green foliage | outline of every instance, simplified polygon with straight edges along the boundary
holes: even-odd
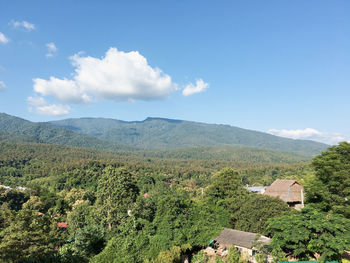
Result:
[[[35,196],[30,196],[29,200],[22,205],[22,208],[25,209],[33,210],[42,211],[44,207],[44,205],[40,198],[41,197]]]
[[[297,161],[288,154],[279,156],[278,152],[241,147],[204,147],[193,149],[156,152],[134,151],[102,152],[81,148],[42,144],[17,144],[0,142],[0,184],[15,186],[26,186],[27,190],[23,191],[0,189],[0,255],[5,255],[11,260],[25,262],[175,262],[185,254],[190,254],[190,247],[197,249],[208,244],[209,240],[219,234],[223,227],[235,227],[245,230],[265,234],[266,220],[282,215],[283,211],[290,211],[282,201],[267,197],[248,193],[242,185],[249,183],[263,184],[271,182],[277,177],[289,178],[291,176],[309,177],[313,170],[305,163],[291,164],[275,163],[280,161],[287,162]],[[335,225],[338,230],[330,231],[328,224],[324,236],[317,232],[322,240],[331,240],[329,246],[336,242],[341,245],[338,239],[329,239],[328,235],[338,235],[342,238],[347,237],[341,227],[336,226],[340,221],[345,227],[347,222],[331,218],[329,224]],[[285,249],[278,246],[271,252],[280,259],[284,256]],[[64,232],[57,229],[57,222],[68,222],[68,229]],[[308,249],[314,249],[322,242],[317,239],[316,243],[308,242]],[[38,125],[39,134],[45,139],[45,125]],[[31,123],[29,123],[27,136],[22,138],[31,139]],[[315,221],[317,227],[325,217],[321,213],[319,221]],[[246,262],[243,257],[234,262]],[[23,248],[20,239],[29,248]],[[311,217],[309,226],[316,219]],[[44,212],[42,216],[37,215],[38,211]],[[288,233],[294,237],[295,233]],[[17,253],[23,249],[24,253]]]
[[[5,203],[7,203],[10,209],[15,210],[17,211],[21,209],[23,204],[29,199],[28,195],[25,192],[16,190],[14,189],[10,189],[0,188],[0,206]]]
[[[206,263],[208,262],[208,258],[205,253],[206,252],[201,251],[199,252],[193,256],[191,261],[194,263]]]
[[[82,258],[84,258],[88,259],[93,256],[101,252],[104,247],[105,243],[104,236],[104,232],[102,228],[98,225],[87,225],[78,229],[76,232],[74,236],[73,250],[75,250],[75,254]]]
[[[324,211],[333,211],[336,213],[343,214],[345,217],[350,218],[350,143],[343,142],[336,146],[332,147],[313,159],[312,164],[315,168],[316,174],[313,180],[311,180],[307,186],[307,202],[313,204],[313,206]]]
[[[148,238],[147,234],[142,231],[136,231],[129,228],[129,231],[125,231],[114,237],[108,241],[107,245],[102,252],[94,257],[89,261],[92,263],[100,263],[119,262],[123,263],[134,262],[143,262],[147,258],[146,255],[148,243]]]
[[[243,188],[241,184],[242,180],[238,172],[230,168],[225,168],[218,173],[213,177],[213,181],[207,190],[206,193],[210,200],[215,201],[213,202],[228,199],[236,199],[243,195],[247,194],[247,191]]]
[[[299,213],[295,213],[289,216],[283,216],[279,218],[274,218],[269,221],[269,230],[273,237],[271,244],[271,248],[277,253],[283,251],[288,256],[292,256],[300,260],[308,260],[319,254],[321,259],[326,260],[340,260],[342,252],[350,247],[350,220],[336,214],[320,212],[309,208],[305,208]]]
[[[26,210],[28,209],[23,209],[17,212],[8,212],[5,217],[9,217],[7,224],[0,233],[1,240],[0,245],[0,259],[5,261],[22,262],[26,260],[35,260],[39,261],[44,257],[50,255],[55,255],[56,252],[55,247],[59,238],[55,225],[48,216],[38,216],[36,211]]]
[[[231,246],[229,249],[228,254],[226,260],[227,263],[238,263],[240,259],[240,254],[238,250],[235,246]]]
[[[153,263],[181,263],[181,256],[186,250],[191,249],[191,246],[187,244],[180,246],[174,246],[168,250],[160,252],[160,253],[156,259],[151,262]]]
[[[69,232],[74,236],[78,231],[82,229],[87,225],[95,224],[94,223],[94,208],[90,205],[88,201],[83,201],[81,200],[76,203],[72,210],[67,213],[67,220],[69,227]]]
[[[120,168],[116,169],[110,166],[109,166],[104,169],[103,174],[99,182],[98,188],[97,205],[101,208],[101,212],[105,215],[109,230],[114,226],[119,223],[128,216],[127,211],[131,209],[132,205],[135,201],[139,190],[138,189],[135,181],[131,173],[124,168]]]
[[[240,205],[240,207],[237,212],[233,215],[235,223],[235,228],[240,230],[249,232],[258,233],[265,235],[267,234],[267,223],[268,219],[278,217],[286,213],[291,213],[294,211],[289,208],[287,204],[278,198],[275,198],[268,196],[256,194],[250,194]]]
[[[259,252],[260,253],[256,254],[255,258],[256,258],[257,263],[265,263],[267,259],[265,255],[263,254],[265,253]]]

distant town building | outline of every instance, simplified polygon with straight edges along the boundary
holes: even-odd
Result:
[[[304,191],[303,187],[300,183],[295,180],[288,180],[276,179],[270,186],[266,188],[264,195],[267,195],[273,197],[278,197],[289,205],[289,206],[299,210],[304,207]]]

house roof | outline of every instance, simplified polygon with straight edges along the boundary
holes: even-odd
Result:
[[[282,200],[286,202],[301,202],[302,200],[302,192],[303,188],[302,185],[295,180],[288,180],[276,179],[270,186],[266,188],[266,190],[264,194],[267,195],[274,197],[278,197]]]
[[[59,222],[58,224],[57,222],[57,227],[63,228],[67,228],[68,226],[69,225],[65,222]]]
[[[258,241],[260,241],[264,243],[269,243],[270,239],[264,236],[259,236],[258,234],[254,233],[237,230],[226,228],[214,239],[220,244],[227,245],[233,245],[248,248],[252,248],[254,243],[255,242],[256,242],[258,237],[259,237]]]

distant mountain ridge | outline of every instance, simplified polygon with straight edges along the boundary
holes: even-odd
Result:
[[[132,147],[122,145],[115,142],[104,141],[92,136],[77,133],[72,130],[42,122],[35,123],[21,118],[12,116],[4,113],[0,113],[0,141],[21,143],[25,142],[40,143],[45,143],[62,145],[83,147],[99,149],[116,150],[130,150]]]
[[[66,119],[58,121],[47,122],[50,124],[72,130],[72,131],[91,136],[107,141],[111,141],[147,150],[161,150],[182,149],[201,146],[244,146],[296,153],[300,155],[311,157],[318,154],[323,150],[327,149],[328,145],[322,143],[306,140],[297,140],[284,138],[261,132],[244,129],[228,125],[213,124],[153,117],[149,117],[142,121],[123,121],[114,119],[100,118],[88,118]]]

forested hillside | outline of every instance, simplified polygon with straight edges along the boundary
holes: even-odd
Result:
[[[100,140],[94,137],[73,132],[71,130],[60,127],[58,127],[45,123],[35,123],[16,117],[1,113],[0,114],[0,137],[1,141],[16,142],[26,142],[45,143],[74,146],[85,147],[100,149],[131,149],[131,147],[124,146],[117,143]]]
[[[92,262],[119,262],[178,263],[183,255],[195,262],[199,256],[204,258],[199,263],[207,262],[203,254],[195,254],[225,227],[272,236],[272,244],[266,250],[258,250],[263,260],[266,253],[270,253],[276,262],[285,261],[287,257],[293,256],[303,261],[318,255],[323,259],[339,260],[343,250],[349,247],[350,224],[348,206],[349,188],[348,184],[350,144],[344,143],[327,151],[313,160],[311,167],[309,163],[284,164],[251,162],[237,162],[214,160],[172,159],[151,157],[127,151],[105,152],[83,148],[31,143],[18,144],[10,143],[0,143],[0,183],[11,187],[0,187],[0,259],[4,262]],[[244,186],[248,184],[261,185],[269,184],[277,178],[297,179],[305,186],[307,197],[307,207],[300,212],[292,209],[280,199],[248,192]],[[312,244],[325,244],[318,247]],[[245,259],[241,254],[241,263]]]
[[[135,151],[102,151],[85,148],[33,143],[12,143],[0,142],[0,184],[16,186],[20,185],[25,186],[34,182],[53,185],[58,181],[62,180],[62,172],[71,169],[81,171],[68,180],[78,182],[86,173],[86,168],[92,163],[107,163],[119,166],[124,165],[147,171],[154,174],[159,172],[168,181],[186,182],[190,180],[190,184],[201,185],[207,182],[211,174],[216,172],[225,167],[233,167],[242,171],[243,183],[248,184],[266,184],[270,183],[279,176],[293,176],[297,174],[305,174],[301,171],[308,171],[308,165],[303,159],[295,158],[288,155],[280,157],[274,161],[274,155],[270,155],[264,151],[258,153],[250,152],[250,148],[244,150],[241,156],[239,151],[234,150],[231,157],[229,154],[227,159],[220,159],[221,155],[214,155],[211,160],[206,153],[198,155],[196,159],[190,153],[178,151],[173,154],[169,152],[163,153]]]
[[[87,134],[105,140],[117,142],[145,149],[165,149],[184,148],[198,146],[236,146],[238,145],[277,150],[289,152],[293,152],[310,157],[316,155],[329,146],[321,143],[310,141],[289,139],[275,136],[266,133],[243,129],[227,125],[221,125],[160,118],[148,118],[143,121],[138,121],[128,122],[110,119],[96,118],[82,118],[80,119],[70,119],[59,121],[50,122],[51,124],[69,129],[83,134]]]

